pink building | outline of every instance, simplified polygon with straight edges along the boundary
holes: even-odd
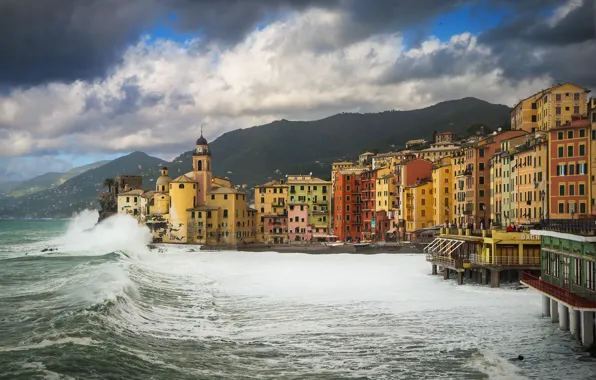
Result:
[[[307,203],[302,205],[290,205],[288,213],[288,229],[289,241],[312,241],[312,226],[308,225],[308,207]]]
[[[265,227],[264,230],[264,238],[267,243],[282,244],[287,242],[288,224],[288,220],[287,216],[283,215],[265,215],[264,218]]]

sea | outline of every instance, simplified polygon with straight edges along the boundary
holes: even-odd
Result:
[[[539,293],[510,284],[498,289],[477,285],[456,286],[455,281],[430,275],[430,266],[420,254],[348,254],[316,255],[267,252],[205,252],[194,246],[162,244],[150,250],[151,233],[128,216],[118,215],[97,225],[97,211],[85,211],[68,220],[0,220],[0,379],[445,379],[596,379],[596,364],[570,335],[546,318],[542,318]]]

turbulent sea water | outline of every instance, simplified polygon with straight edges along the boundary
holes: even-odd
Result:
[[[0,221],[0,379],[527,379],[596,379],[596,362],[589,360],[572,338],[540,315],[540,296],[531,290],[497,289],[472,285],[461,286],[429,274],[430,268],[422,255],[321,255],[195,251],[197,247],[159,245],[159,250],[149,251],[146,246],[151,235],[131,219],[120,215],[94,227],[98,213],[85,212],[69,221]],[[526,356],[523,362],[509,360],[519,354]],[[58,248],[51,252],[40,252],[45,248]]]

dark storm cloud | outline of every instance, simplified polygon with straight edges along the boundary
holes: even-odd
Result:
[[[406,27],[428,20],[439,13],[471,0],[444,1],[440,0],[377,0],[371,1],[345,0],[126,0],[0,0],[0,86],[26,86],[55,81],[68,82],[80,79],[101,78],[119,60],[124,49],[137,41],[140,35],[170,15],[175,15],[169,22],[171,28],[187,32],[200,32],[205,38],[214,39],[224,43],[235,43],[259,23],[274,20],[288,10],[302,10],[313,6],[329,8],[341,7],[350,16],[350,23],[341,33],[345,42],[350,42],[390,28]]]
[[[98,77],[104,75],[107,69],[118,60],[124,48],[137,39],[140,32],[150,25],[150,21],[158,15],[155,0],[42,0],[1,0],[0,5],[0,85],[32,85],[52,80],[61,81],[68,81]]]
[[[594,70],[594,57],[596,57],[596,28],[595,11],[596,3],[592,0],[583,0],[580,6],[572,10],[555,24],[551,25],[535,15],[525,13],[512,20],[508,20],[500,27],[482,34],[478,39],[479,43],[490,47],[495,59],[494,66],[502,68],[505,78],[515,80],[538,77],[547,75],[556,80],[563,81],[569,81],[588,86],[596,86],[596,74]]]

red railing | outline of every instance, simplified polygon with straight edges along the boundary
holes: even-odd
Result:
[[[596,300],[593,295],[585,295],[593,299],[587,299],[577,294],[538,278],[526,272],[523,271],[521,281],[527,285],[541,292],[545,293],[574,307],[583,308],[596,308]]]

